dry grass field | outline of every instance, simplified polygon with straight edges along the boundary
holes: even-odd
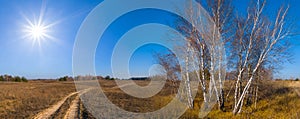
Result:
[[[246,118],[263,119],[267,118],[284,119],[300,119],[300,93],[297,92],[300,90],[300,81],[264,81],[259,84],[258,102],[257,103],[256,108],[254,104],[248,106],[244,106],[241,114],[233,115],[232,112],[234,100],[232,94],[226,99],[225,106],[225,112],[217,110],[217,105],[215,105],[215,108],[208,114],[206,118],[215,118],[238,119],[242,118],[242,119]],[[196,118],[196,114],[198,114],[199,109],[197,108],[193,110],[188,110],[181,118]],[[228,88],[231,82],[226,82]],[[225,94],[227,94],[229,90],[225,90]],[[201,99],[197,98],[199,99],[201,103]]]
[[[27,83],[22,83],[4,82],[0,82],[0,118],[2,119],[15,118],[30,118],[32,117],[41,111],[45,109],[54,104],[70,93],[75,91],[75,87],[73,83],[74,82],[63,82],[65,83],[54,81],[30,81]]]
[[[215,105],[215,108],[208,114],[206,118],[268,118],[291,118],[296,119],[300,118],[300,81],[264,81],[259,84],[259,89],[257,106],[255,108],[254,104],[248,106],[244,106],[243,112],[241,114],[235,115],[232,114],[233,102],[233,94],[230,94],[226,100],[225,105],[225,112],[220,111],[217,109],[217,105]],[[135,112],[150,112],[159,109],[169,103],[173,99],[174,95],[168,95],[172,92],[170,89],[172,86],[169,82],[165,87],[160,93],[153,97],[146,99],[137,99],[133,97],[127,95],[121,92],[121,90],[109,90],[109,87],[105,92],[106,94],[113,103],[124,109],[128,111]],[[188,110],[180,117],[184,119],[189,119],[198,118],[199,110],[203,101],[201,97],[201,91],[196,97],[194,102],[195,108]],[[225,86],[225,94],[229,94],[228,93],[233,82],[226,81]],[[138,81],[137,84],[144,85],[148,84],[148,82]]]
[[[27,83],[0,83],[0,118],[32,118],[37,114],[57,103],[69,94],[76,91],[73,82],[41,81],[31,81]],[[267,81],[261,83],[260,86],[259,100],[256,107],[254,105],[244,106],[243,113],[236,115],[232,115],[232,96],[230,96],[226,99],[225,112],[217,110],[217,106],[208,114],[206,118],[296,118],[294,119],[300,118],[300,81]],[[117,86],[114,81],[104,80],[99,81],[104,92],[110,101],[119,107],[127,111],[139,113],[151,112],[159,109],[165,106],[173,99],[175,95],[172,89],[179,88],[168,82],[160,93],[150,98],[144,99],[136,98],[126,94],[120,89],[115,87]],[[187,119],[198,118],[199,108],[202,102],[201,96],[200,92],[194,101],[195,107],[193,110],[187,110],[180,118]],[[67,99],[53,115],[50,116],[53,118],[63,118],[68,110],[72,102],[76,98],[77,94]],[[79,110],[76,114],[76,117],[89,118],[94,118],[87,110],[80,101],[77,105]],[[149,81],[134,81],[139,85],[144,86],[149,84]],[[226,86],[230,88],[231,82],[226,82]],[[225,94],[229,93],[229,88],[225,90]],[[86,93],[93,93],[92,90]]]

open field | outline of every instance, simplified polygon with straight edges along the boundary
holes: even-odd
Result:
[[[41,111],[47,108],[56,103],[64,97],[69,94],[75,91],[75,87],[73,83],[71,82],[67,82],[61,83],[63,82],[49,81],[31,81],[27,83],[16,83],[4,82],[0,82],[0,118],[28,118],[32,117]]]
[[[84,106],[79,98],[79,96],[91,93],[92,94],[96,94],[94,91],[98,89],[76,92],[75,87],[73,82],[60,82],[52,81],[48,82],[42,81],[33,81],[26,83],[0,83],[0,118],[46,118],[44,117],[52,118],[76,118],[80,117],[85,118],[93,118],[93,117]],[[232,103],[227,100],[232,100],[232,94],[226,99],[225,112],[218,111],[216,106],[207,116],[207,118],[300,118],[300,81],[268,81],[266,82],[262,82],[259,89],[259,100],[256,107],[253,105],[245,106],[242,113],[235,116],[231,114],[233,101]],[[168,81],[163,90],[156,95],[150,98],[142,99],[136,98],[126,94],[119,89],[114,81],[100,80],[100,83],[104,92],[110,101],[119,107],[127,111],[139,113],[152,112],[161,108],[168,104],[175,96],[173,89],[178,88]],[[192,110],[187,110],[180,118],[197,118],[202,100],[201,97],[197,96],[194,103],[196,107]],[[149,84],[149,81],[136,81],[136,83],[142,86]],[[225,84],[226,87],[230,87],[231,83],[227,81]],[[230,88],[226,89],[224,94],[228,94]],[[47,115],[45,117],[40,115]],[[197,94],[201,96],[201,93]],[[168,115],[164,116],[168,118]]]

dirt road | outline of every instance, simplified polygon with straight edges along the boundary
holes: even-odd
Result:
[[[76,95],[77,94],[79,93],[77,92],[73,92],[75,93],[72,93],[65,97],[61,100],[49,108],[41,112],[34,117],[34,119],[46,119],[51,117],[51,115],[53,115],[58,109],[59,111],[59,109],[66,101],[66,100],[72,96]]]
[[[50,107],[51,108],[46,109],[43,111],[37,114],[34,118],[35,119],[44,119],[53,118],[53,115],[58,112],[61,111],[66,111],[63,116],[64,119],[72,119],[77,118],[77,112],[79,108],[80,98],[81,95],[87,92],[93,88],[89,88],[91,89],[86,89],[78,92],[74,92],[65,97],[61,100],[55,104]],[[63,104],[67,103],[67,100],[71,100],[69,99],[73,99],[71,103],[68,106],[67,104],[68,108],[67,110],[59,110],[62,108]],[[76,97],[74,98],[70,98],[74,96]],[[55,116],[54,117],[55,119]]]
[[[72,102],[69,108],[64,116],[64,119],[74,119],[78,117],[76,115],[77,113],[80,101],[79,98],[79,96],[76,96],[76,97]]]

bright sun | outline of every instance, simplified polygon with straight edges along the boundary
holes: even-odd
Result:
[[[40,15],[37,17],[33,17],[33,19],[31,19],[26,15],[22,14],[26,22],[24,25],[23,31],[24,33],[24,39],[28,40],[32,42],[32,45],[36,45],[36,44],[40,47],[43,42],[50,40],[55,40],[55,38],[50,35],[50,28],[60,22],[54,22],[49,24],[49,20],[47,25],[46,21],[45,21],[44,15],[46,7],[44,3],[41,8]]]
[[[43,40],[46,40],[44,39],[51,37],[48,35],[49,29],[48,31],[49,27],[49,26],[44,25],[41,21],[39,22],[31,22],[31,21],[27,19],[27,24],[25,26],[24,30],[25,34],[25,38],[28,39],[33,40],[35,43],[36,41],[40,43],[42,39]]]
[[[22,40],[26,42],[26,43],[30,43],[34,49],[38,48],[40,52],[41,50],[42,52],[42,48],[48,46],[50,45],[47,43],[51,43],[55,42],[56,43],[60,41],[53,36],[53,34],[57,31],[54,31],[56,25],[62,22],[64,20],[54,19],[50,18],[51,14],[45,14],[48,13],[52,13],[50,12],[46,12],[47,10],[47,5],[45,1],[43,0],[40,9],[40,11],[36,11],[36,13],[29,15],[31,14],[27,14],[23,13],[23,11],[20,12],[24,19],[23,23],[21,24]]]
[[[37,44],[40,48],[42,44],[42,43],[48,40],[55,40],[55,38],[50,35],[50,28],[55,24],[48,24],[46,25],[44,24],[42,19],[31,21],[27,18],[25,17],[27,22],[28,23],[24,25],[24,30],[23,28],[24,34],[24,38],[30,41],[31,41],[33,46]]]
[[[46,35],[47,31],[47,30],[44,26],[40,25],[35,25],[31,26],[28,30],[29,30],[29,33],[32,39],[33,38],[35,40],[40,40],[45,38],[47,34]]]

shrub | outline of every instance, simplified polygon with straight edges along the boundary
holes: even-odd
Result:
[[[22,77],[21,80],[23,82],[28,82],[28,80],[24,77]]]
[[[14,77],[14,81],[17,82],[21,82],[22,81],[20,77],[19,76],[15,76],[17,77]]]
[[[66,77],[62,77],[57,80],[61,81],[67,81],[68,77],[69,76],[64,76]]]
[[[0,76],[0,81],[4,81],[4,77],[2,76]]]
[[[296,77],[295,81],[299,81],[298,77],[297,79]]]
[[[0,77],[0,81],[4,81],[17,82],[28,82],[28,81],[25,77],[21,77],[17,76],[13,77],[9,75],[3,75],[5,76],[1,75]]]
[[[105,78],[106,80],[110,80],[111,79],[110,76],[106,76]]]

